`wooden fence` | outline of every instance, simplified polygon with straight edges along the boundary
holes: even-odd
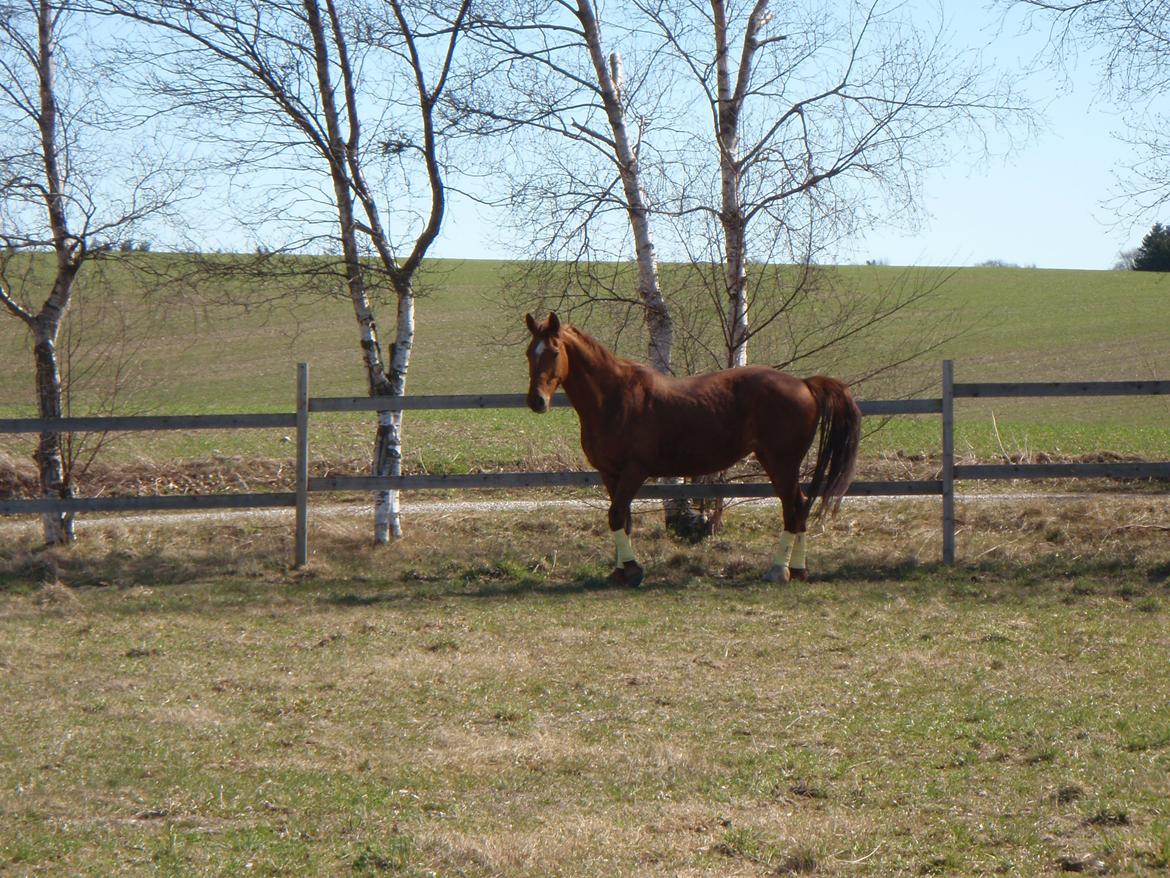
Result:
[[[308,477],[310,415],[333,412],[518,408],[527,405],[523,394],[384,397],[310,397],[308,364],[298,364],[296,412],[287,414],[263,414],[27,419],[0,419],[0,433],[142,431],[208,429],[296,429],[295,491],[288,492],[17,500],[0,498],[0,514],[295,507],[296,512],[295,565],[304,566],[308,557],[309,494],[344,491],[581,487],[601,487],[601,480],[595,472],[495,473],[460,475],[350,476]],[[955,561],[954,486],[960,480],[1083,478],[1170,479],[1170,462],[956,465],[954,458],[954,401],[963,398],[1135,396],[1170,394],[1170,381],[955,383],[953,361],[943,361],[940,397],[859,402],[863,416],[941,415],[942,464],[939,479],[919,480],[857,481],[850,487],[850,496],[940,496],[942,501],[942,560],[949,565]],[[637,496],[641,498],[698,497],[713,498],[773,497],[771,485],[764,483],[646,484]]]

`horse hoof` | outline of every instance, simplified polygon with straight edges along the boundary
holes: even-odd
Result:
[[[643,568],[634,561],[628,561],[621,567],[614,569],[609,576],[607,581],[615,585],[631,587],[636,587],[640,585],[643,580],[644,574]]]
[[[626,561],[623,566],[622,571],[624,578],[625,584],[630,587],[637,587],[642,583],[644,576],[644,569],[634,561]]]
[[[789,580],[790,572],[788,567],[784,565],[774,564],[763,574],[763,581],[771,583],[785,582]]]
[[[807,582],[809,578],[807,568],[790,568],[790,575],[792,580],[798,581]]]

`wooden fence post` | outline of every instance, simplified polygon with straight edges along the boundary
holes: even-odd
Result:
[[[954,478],[954,365],[952,360],[944,360],[942,366],[942,556],[943,564],[950,565],[955,564]]]
[[[295,567],[299,568],[307,565],[308,555],[308,462],[309,440],[308,428],[309,368],[308,363],[299,363],[297,367],[296,432],[296,523],[295,546]]]

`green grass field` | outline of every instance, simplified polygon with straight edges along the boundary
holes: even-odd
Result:
[[[939,360],[955,359],[957,380],[1164,379],[1170,372],[1165,324],[1170,298],[1170,279],[1149,273],[1005,269],[917,270],[861,267],[842,269],[845,280],[866,291],[906,284],[939,284],[936,294],[888,326],[890,337],[960,333],[893,387],[863,388],[861,395],[937,392]],[[108,349],[111,338],[136,338],[124,413],[287,411],[293,406],[296,362],[309,361],[314,395],[356,395],[364,392],[354,320],[348,302],[335,298],[281,297],[280,279],[246,287],[249,309],[215,303],[224,291],[209,283],[195,292],[144,291],[142,278],[110,271],[92,301],[115,295],[122,311],[137,315],[129,328],[93,306],[81,313],[90,335],[81,340],[82,349]],[[519,346],[523,318],[498,304],[511,266],[495,262],[433,263],[421,286],[416,344],[408,385],[413,394],[520,392],[526,387],[526,366]],[[975,459],[1020,453],[1079,455],[1104,452],[1160,458],[1170,446],[1170,399],[961,402],[958,411],[957,450]],[[566,459],[579,461],[572,417],[537,419],[524,411],[408,414],[406,445],[408,466],[438,471],[512,467],[518,461],[547,466]],[[283,436],[265,433],[130,436],[109,451],[117,460],[281,456],[288,450]],[[5,365],[0,391],[0,415],[25,417],[33,412],[31,365],[23,326],[12,319],[0,321],[0,359]],[[866,437],[864,454],[937,452],[939,431],[936,418],[898,418]],[[331,460],[362,459],[371,438],[367,420],[330,416],[316,420],[314,452]],[[840,368],[858,373],[872,367],[883,345],[866,343],[848,352]],[[30,444],[11,438],[0,440],[15,458],[28,457]],[[77,411],[86,410],[94,395],[81,392]],[[382,308],[384,323],[392,318],[392,309]],[[175,259],[155,254],[146,260]]]
[[[289,525],[249,518],[222,523],[85,522],[81,543],[69,550],[38,551],[34,527],[0,539],[0,868],[5,875],[572,876],[752,876],[1164,874],[1170,863],[1170,680],[1164,671],[1170,636],[1164,499],[1115,504],[960,505],[960,569],[936,567],[937,506],[922,501],[851,506],[812,543],[816,582],[766,587],[756,579],[775,539],[774,512],[737,509],[718,538],[699,548],[675,544],[649,516],[639,520],[638,541],[649,579],[638,591],[609,588],[603,517],[595,512],[415,516],[406,540],[390,550],[372,549],[362,524],[318,517],[310,569],[288,573]]]

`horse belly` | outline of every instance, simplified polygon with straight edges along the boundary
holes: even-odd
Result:
[[[672,477],[695,477],[708,475],[726,470],[744,458],[746,454],[730,456],[723,456],[718,458],[708,457],[693,457],[677,456],[672,459],[663,459],[655,468],[648,467],[650,476],[659,478]]]
[[[743,437],[734,430],[705,428],[707,429],[684,430],[665,437],[659,443],[658,452],[648,464],[652,476],[659,477],[708,475],[727,469],[745,457],[750,451]]]

